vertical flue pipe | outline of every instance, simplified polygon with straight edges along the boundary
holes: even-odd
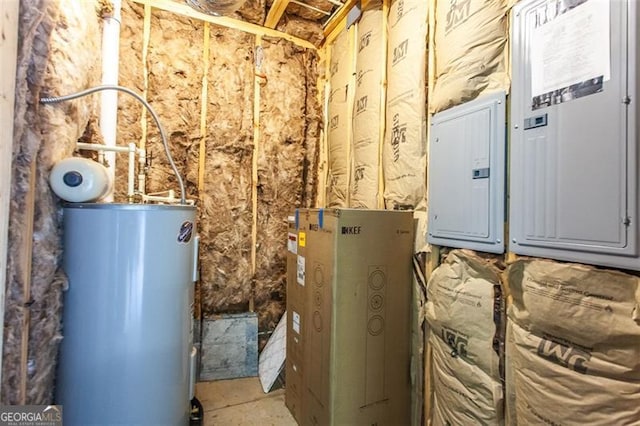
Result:
[[[111,0],[113,7],[113,11],[109,16],[105,16],[103,24],[102,51],[102,85],[118,85],[119,63],[119,45],[121,14],[121,0]],[[117,109],[118,91],[103,91],[101,95],[100,120],[100,126],[101,132],[105,145],[110,146],[116,146],[117,122]],[[116,156],[116,152],[106,152],[105,157],[108,164],[109,177],[112,183],[112,189],[115,185],[115,176]],[[113,202],[113,190],[104,200],[108,202]]]

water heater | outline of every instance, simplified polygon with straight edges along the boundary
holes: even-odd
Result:
[[[189,421],[190,401],[193,396],[194,377],[192,346],[192,314],[194,282],[197,276],[197,259],[198,241],[195,227],[196,207],[140,204],[95,204],[68,204],[64,210],[64,269],[69,279],[69,287],[64,296],[63,333],[56,385],[56,403],[64,406],[64,424],[73,425],[99,424],[104,425],[187,425]]]

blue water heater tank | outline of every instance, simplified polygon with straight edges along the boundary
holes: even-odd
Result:
[[[193,291],[197,268],[196,208],[188,206],[117,204],[70,204],[64,208],[64,269],[69,279],[69,288],[64,295],[63,334],[56,383],[56,404],[63,404],[64,425],[187,425],[193,391],[193,378],[192,325]]]

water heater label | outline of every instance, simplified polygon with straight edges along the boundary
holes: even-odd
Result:
[[[298,255],[297,260],[297,283],[303,286],[305,285],[305,258],[302,256]]]
[[[300,247],[305,247],[306,243],[306,233],[304,232],[299,232],[299,243]]]
[[[191,240],[193,232],[193,223],[189,221],[185,221],[181,226],[177,237],[177,241],[180,243],[187,243]]]

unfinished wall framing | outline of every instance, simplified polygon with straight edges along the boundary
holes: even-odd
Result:
[[[167,131],[176,163],[185,178],[188,198],[197,200],[201,212],[200,227],[203,238],[202,298],[205,316],[220,311],[246,309],[255,298],[262,328],[272,327],[285,309],[282,303],[284,284],[284,260],[264,248],[285,248],[286,218],[295,207],[311,207],[315,199],[320,116],[315,86],[317,82],[316,53],[313,44],[286,34],[233,20],[232,24],[250,31],[221,27],[128,0],[122,6],[120,83],[144,95],[158,113]],[[73,155],[76,142],[102,143],[97,127],[97,96],[53,105],[40,105],[40,97],[65,95],[100,84],[102,18],[111,12],[99,8],[100,2],[78,2],[69,8],[60,0],[30,0],[21,2],[17,24],[20,42],[17,58],[11,177],[5,293],[1,399],[6,404],[50,404],[53,400],[53,386],[61,328],[62,291],[68,284],[61,268],[61,203],[49,190],[48,175],[56,161]],[[127,96],[119,96],[118,144],[135,143],[147,149],[151,160],[147,192],[161,191],[175,187],[155,128],[140,105]],[[255,33],[266,33],[275,38],[264,39],[266,72],[259,78],[255,68]],[[123,161],[119,161],[116,201],[124,201]],[[263,105],[254,106],[254,82],[265,80],[255,88],[265,92]],[[287,103],[289,84],[294,75],[297,92],[294,103]],[[253,141],[258,141],[263,165],[260,175]],[[257,192],[257,205],[251,206],[252,186]],[[254,110],[265,110],[260,121],[254,120]],[[180,4],[160,1],[167,9]],[[256,221],[256,238],[252,238],[252,221]],[[280,150],[291,153],[281,159]],[[283,125],[290,131],[276,132]],[[255,278],[260,267],[265,273]]]
[[[327,87],[327,104],[325,112],[328,164],[325,205],[331,207],[406,209],[426,210],[426,121],[428,6],[424,1],[372,1],[363,3],[364,12],[357,23],[346,29],[346,18],[330,30],[325,41],[324,48],[328,64],[328,73],[324,82]],[[377,45],[368,54],[363,42]]]
[[[229,28],[215,25],[216,17],[204,22],[193,17],[198,15],[178,16],[149,6],[131,3],[123,14],[124,36],[120,44],[137,47],[121,54],[121,63],[133,62],[137,65],[123,66],[125,70],[137,69],[137,73],[122,72],[120,84],[126,85],[148,81],[146,96],[163,120],[178,167],[185,177],[188,198],[196,200],[199,210],[200,256],[201,272],[197,295],[201,317],[207,319],[221,313],[257,310],[261,330],[271,331],[284,311],[285,257],[286,218],[297,207],[312,206],[315,198],[320,117],[315,85],[317,81],[317,55],[311,44],[289,37],[273,37],[276,32],[260,34],[254,27]],[[132,120],[121,123],[130,134],[139,133],[153,157],[147,187],[149,192],[169,189],[172,185],[172,174],[164,158],[157,132],[143,115],[141,125]],[[141,35],[135,28],[145,27],[144,21],[149,21],[148,34]],[[140,116],[140,106],[133,106],[132,116]]]

